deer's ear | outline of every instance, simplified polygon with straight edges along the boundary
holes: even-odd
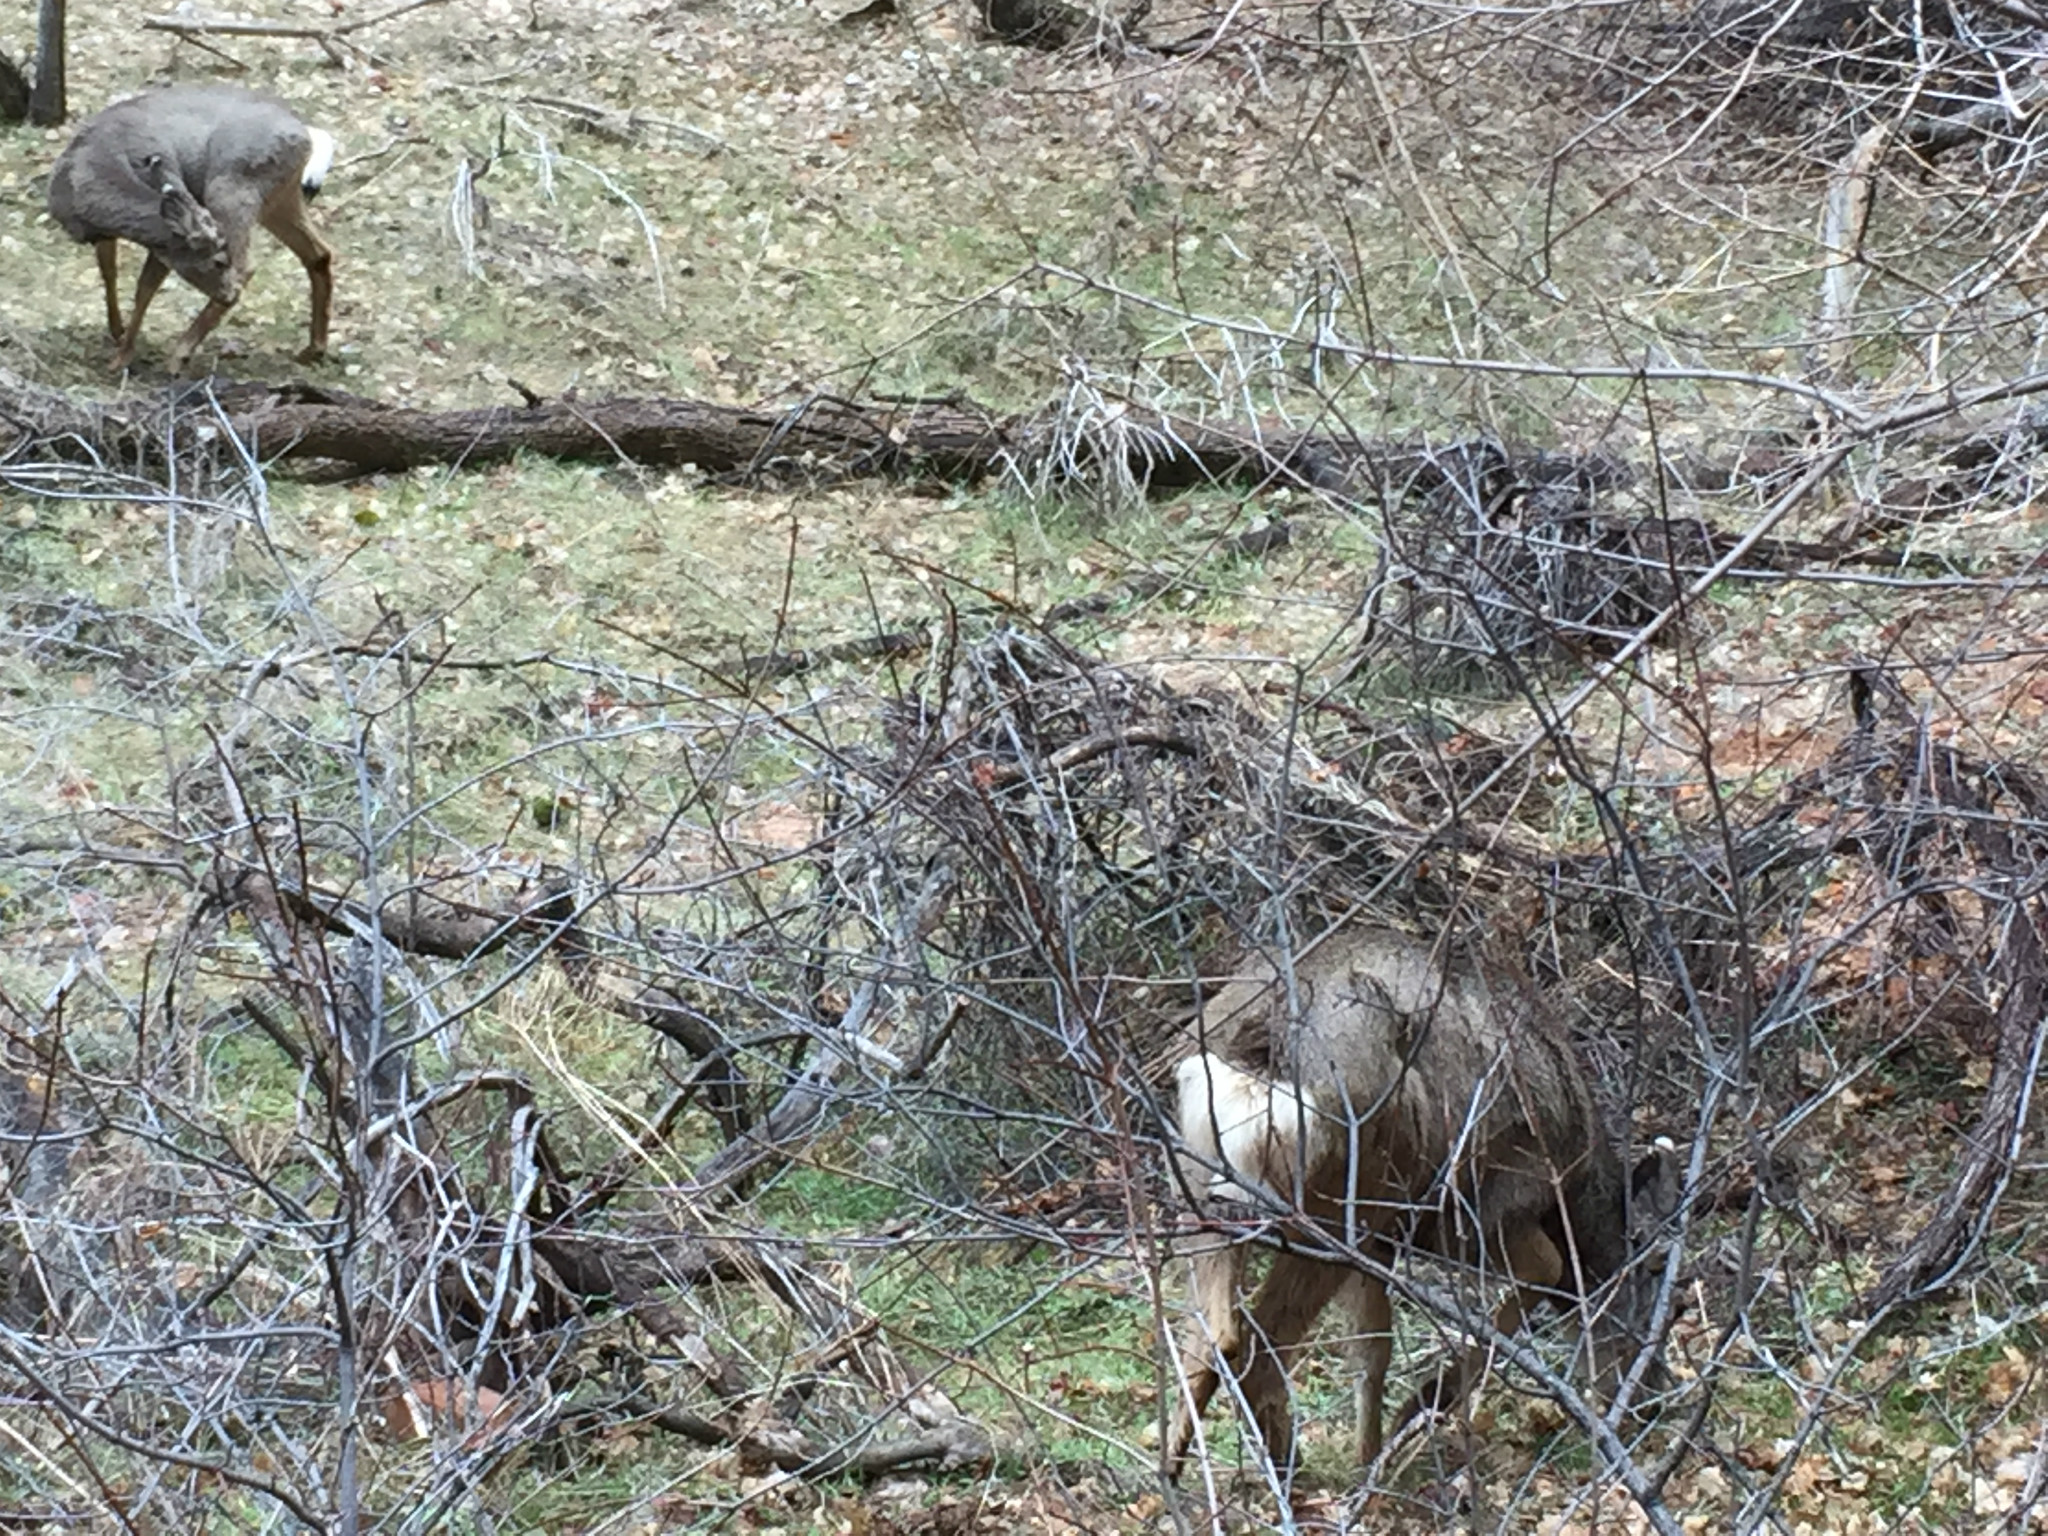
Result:
[[[181,243],[196,250],[214,247],[220,243],[219,228],[210,214],[181,183],[167,177],[160,185],[160,213],[167,226]]]

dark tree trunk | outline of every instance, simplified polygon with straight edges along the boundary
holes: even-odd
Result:
[[[30,90],[27,78],[19,67],[4,54],[0,54],[0,124],[20,123],[26,120],[29,108]]]
[[[67,116],[67,96],[65,74],[65,0],[39,0],[36,67],[29,108],[30,121],[37,126],[48,127],[60,125]]]

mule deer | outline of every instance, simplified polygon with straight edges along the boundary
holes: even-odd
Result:
[[[332,251],[309,223],[305,200],[319,188],[331,163],[335,140],[322,130],[307,127],[283,102],[231,85],[171,86],[117,102],[82,124],[52,172],[47,201],[52,217],[75,240],[94,244],[105,293],[108,327],[118,344],[111,371],[122,372],[132,360],[145,312],[168,273],[176,272],[209,300],[168,354],[167,365],[175,374],[238,300],[250,269],[252,228],[260,223],[300,258],[310,281],[310,340],[298,360],[315,361],[326,352],[332,292]],[[117,299],[117,240],[139,243],[147,253],[125,327]]]
[[[1447,961],[1433,946],[1390,929],[1360,925],[1338,930],[1293,963],[1291,980],[1266,956],[1210,996],[1201,1011],[1199,1048],[1178,1066],[1181,1169],[1199,1202],[1265,1202],[1307,1218],[1317,1237],[1387,1266],[1405,1244],[1512,1281],[1493,1326],[1510,1335],[1540,1300],[1585,1297],[1627,1261],[1629,1183],[1571,1046],[1526,978],[1502,961]],[[1317,1316],[1340,1294],[1353,1323],[1351,1353],[1360,1367],[1356,1449],[1361,1465],[1378,1457],[1392,1338],[1388,1288],[1375,1273],[1294,1251],[1279,1251],[1246,1316],[1238,1303],[1247,1247],[1211,1230],[1189,1243],[1196,1314],[1179,1349],[1184,1388],[1168,1446],[1167,1471],[1177,1473],[1224,1365],[1235,1377],[1276,1466],[1293,1456],[1288,1372]],[[1401,1424],[1431,1400],[1444,1407],[1468,1393],[1485,1361],[1481,1346],[1407,1406]]]

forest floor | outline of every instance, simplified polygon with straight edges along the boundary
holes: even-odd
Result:
[[[1313,38],[1302,8],[1154,8],[1148,36],[1235,39],[1178,53],[1039,52],[989,41],[960,1],[863,19],[840,3],[466,0],[413,10],[360,35],[338,64],[308,39],[220,36],[215,51],[143,27],[149,4],[73,8],[69,92],[77,116],[154,80],[235,79],[279,93],[342,142],[315,214],[337,252],[334,340],[326,362],[301,370],[306,288],[291,256],[262,236],[250,291],[200,356],[224,378],[313,382],[393,403],[448,409],[560,396],[661,395],[781,409],[812,396],[967,398],[1001,412],[1159,407],[1196,418],[1437,445],[1482,437],[1551,453],[1736,463],[1818,431],[1805,342],[1824,265],[1812,232],[1840,143],[1636,109],[1574,55],[1488,32],[1461,55],[1423,7],[1375,9],[1371,41]],[[111,814],[193,793],[169,766],[203,750],[291,604],[343,638],[415,630],[476,669],[436,679],[432,714],[406,740],[435,834],[521,870],[565,866],[654,837],[674,807],[607,796],[613,747],[642,721],[577,674],[543,687],[520,669],[597,657],[635,678],[886,631],[1022,621],[1152,571],[1174,579],[1067,635],[1100,659],[1282,692],[1339,678],[1362,640],[1361,595],[1379,548],[1371,518],[1307,488],[1211,488],[1136,506],[1026,483],[730,485],[696,474],[528,459],[324,484],[271,476],[261,524],[182,526],[157,499],[0,494],[0,577],[16,614],[62,599],[174,635],[201,591],[221,662],[138,704],[101,668],[10,650],[0,667],[13,760],[0,767],[0,847],[65,815]],[[919,1188],[882,1121],[857,1114],[753,1199],[752,1220],[793,1232],[1006,1449],[991,1466],[820,1485],[635,1424],[534,1442],[482,1473],[446,1529],[563,1531],[1112,1532],[1331,1526],[1345,1509],[1348,1383],[1328,1350],[1300,1378],[1307,1490],[1284,1517],[1214,1413],[1220,1514],[1151,1475],[1162,1408],[1152,1237],[1108,1248],[1009,1241],[958,1212],[1025,1198],[1023,1170],[991,1168],[981,1189]],[[1703,1219],[1693,1309],[1672,1336],[1679,1379],[1716,1372],[1711,1455],[1685,1459],[1662,1493],[1683,1529],[1821,1532],[2045,1530],[2048,1180],[2030,1143],[1984,1242],[1985,1271],[1865,1340],[1859,1302],[1947,1186],[1991,1053],[1979,1016],[1910,1033],[1878,1004],[1840,1060],[1809,1041],[1784,1070],[1816,1091],[1783,1152],[1802,1169],[1799,1197],[1761,1211],[1766,1248],[1800,1256],[1759,1276],[1754,1327],[1716,1319],[1740,1204]],[[1927,579],[1724,579],[1689,606],[1675,640],[1579,703],[1569,724],[1654,816],[1682,824],[1815,770],[1849,737],[1848,663],[1884,656],[1945,739],[2001,762],[2040,762],[2048,697],[2040,568],[2048,502],[2008,486],[1897,539]],[[157,301],[134,375],[112,381],[94,262],[43,214],[44,179],[69,130],[0,129],[0,370],[103,399],[142,400],[165,383],[158,359],[199,300],[174,282]],[[1409,1441],[1361,1528],[1639,1530],[1641,1513],[1614,1487],[1584,1504],[1589,1459],[1549,1401],[1498,1382],[1482,1397],[1460,1467],[1447,1435]],[[535,976],[473,1020],[452,1064],[520,1070],[594,1163],[667,1089],[656,1041]],[[0,984],[23,999],[52,993],[80,926],[118,992],[192,907],[128,883],[64,901],[0,866]],[[793,862],[818,832],[799,729],[718,781],[725,814],[678,827],[656,864],[677,891],[732,854]],[[2025,256],[1983,283],[1994,305],[2033,271],[2022,208],[1951,226],[1936,187],[1898,208],[1867,304],[1941,291],[1942,239]],[[231,1138],[285,1138],[304,1087],[293,1064],[218,1038],[191,1058],[233,1078],[208,1103]],[[1801,502],[1775,532],[1812,540],[1876,505],[1920,450],[1903,431]],[[835,729],[833,689],[866,705],[916,693],[906,678],[854,666],[793,679],[702,728],[708,739],[752,711]],[[1873,322],[1846,385],[1879,412],[1932,369],[1924,337]],[[1955,347],[1966,384],[2024,372],[2043,326],[2020,297]],[[372,1436],[361,1475],[394,1530],[446,1444]],[[1705,478],[1628,502],[1740,530],[1771,490]],[[1446,690],[1463,726],[1506,740],[1570,690],[1553,678],[1506,699]],[[704,1328],[763,1361],[781,1348],[754,1292],[702,1301]],[[32,1453],[0,1447],[0,1501],[53,1485]],[[0,47],[25,52],[34,6],[0,0]],[[1293,538],[1249,557],[1230,538],[1285,519]],[[250,16],[300,24],[331,7],[251,0]],[[110,1157],[96,1175],[128,1205],[147,1181]],[[1603,833],[1582,805],[1555,847],[1597,849]],[[713,1145],[701,1116],[671,1151],[685,1162]],[[1683,364],[1682,381],[1628,377],[1646,358]],[[218,1528],[257,1518],[223,1496]]]

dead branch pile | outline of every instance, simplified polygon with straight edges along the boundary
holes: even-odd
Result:
[[[1932,733],[1922,713],[1883,669],[1864,665],[1851,677],[1855,728],[1824,766],[1789,786],[1761,833],[1796,824],[1801,836],[1783,862],[1806,864],[1804,882],[1775,881],[1777,900],[1756,905],[1766,947],[1755,976],[1760,988],[1757,1039],[1788,1033],[1795,1049],[1771,1052],[1780,1071],[1796,1075],[1817,1050],[1831,1082],[1847,1063],[1909,1056],[1971,1062],[1983,1093],[1958,1149],[1954,1180],[1912,1243],[1888,1262],[1870,1303],[1879,1307],[1920,1296],[1954,1275],[1983,1239],[2026,1132],[2032,1091],[2048,1048],[2048,913],[2041,887],[2048,864],[2048,786],[2033,766],[1969,751]]]
[[[862,864],[945,868],[956,889],[939,947],[971,963],[977,979],[974,1061],[988,1072],[976,1093],[1006,1089],[1089,1125],[1104,1125],[1101,1101],[1085,1102],[1121,1070],[1152,1077],[1173,1015],[1172,988],[1276,931],[1276,924],[1321,924],[1363,906],[1418,922],[1465,920],[1498,904],[1518,874],[1534,877],[1542,862],[1537,827],[1549,808],[1536,771],[1483,734],[1417,713],[1379,715],[1287,688],[1252,695],[1221,672],[1174,676],[1167,669],[1103,666],[1043,636],[1011,629],[958,653],[934,698],[905,701],[890,712],[888,758],[850,761],[838,797],[872,829],[891,815],[889,845],[863,853]]]
[[[1610,458],[1519,452],[1479,439],[1404,460],[1385,460],[1376,500],[1381,509],[1381,556],[1362,602],[1366,628],[1355,666],[1392,664],[1417,677],[1468,680],[1486,676],[1512,683],[1521,668],[1612,653],[1733,542],[1702,519],[1609,508],[1636,484],[1631,467]],[[1758,555],[1759,562],[1826,556],[1824,549],[1778,543]]]
[[[1900,141],[1930,158],[1967,143],[1984,142],[1990,159],[2017,170],[2037,155],[2032,107],[2042,83],[2034,69],[2045,17],[2032,5],[1989,0],[1927,8],[1902,0],[1799,0],[1793,5],[1758,5],[1749,0],[1715,0],[1672,22],[1631,27],[1626,51],[1635,69],[1661,69],[1665,83],[1706,95],[1723,95],[1752,121],[1805,117],[1852,136],[1879,122],[1894,128]]]

